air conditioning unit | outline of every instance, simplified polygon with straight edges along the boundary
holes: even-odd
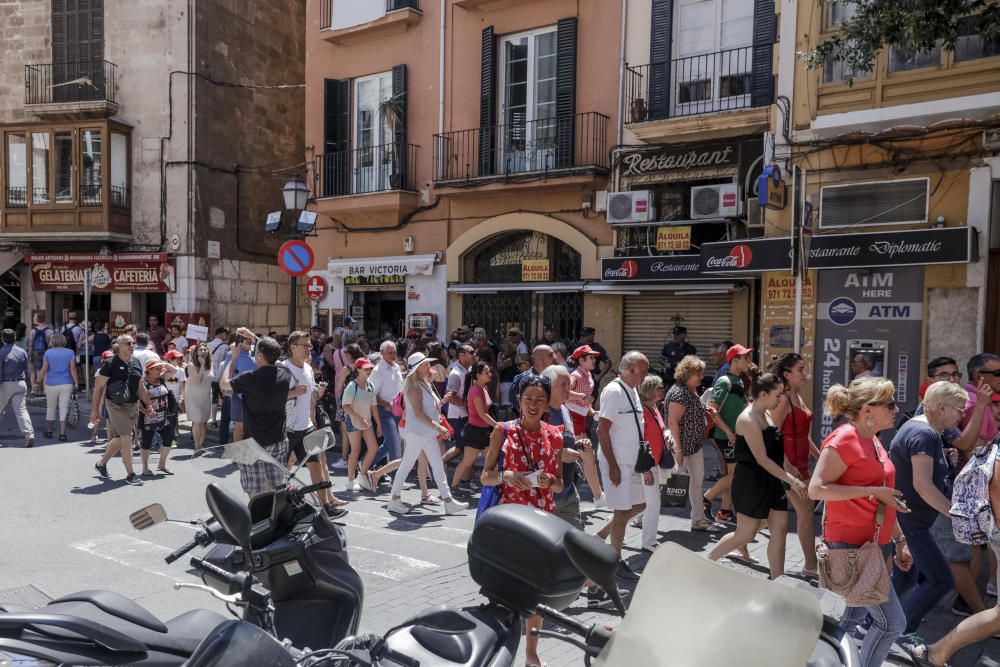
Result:
[[[730,183],[691,187],[691,219],[726,218],[738,217],[742,212],[742,202],[738,185]]]
[[[653,203],[653,192],[646,190],[608,193],[607,198],[607,222],[613,224],[650,222],[655,220],[655,213]]]

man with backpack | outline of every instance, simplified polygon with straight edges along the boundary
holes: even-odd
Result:
[[[34,446],[34,429],[25,402],[27,388],[28,356],[21,348],[15,345],[16,332],[11,329],[3,329],[0,333],[0,340],[3,344],[0,348],[0,412],[9,404],[11,405],[19,427],[26,440],[25,447],[29,448]]]
[[[55,333],[51,326],[46,322],[44,313],[38,313],[35,317],[35,323],[31,333],[29,348],[33,371],[32,376],[38,373],[41,369],[44,355],[49,346],[49,341],[52,335]]]
[[[66,338],[66,348],[71,350],[77,354],[83,332],[83,328],[77,321],[77,314],[74,310],[67,313],[67,321],[64,325],[60,333],[63,333]]]

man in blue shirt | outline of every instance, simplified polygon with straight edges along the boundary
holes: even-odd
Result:
[[[257,367],[253,357],[250,353],[253,342],[248,336],[237,336],[237,344],[239,351],[232,370],[232,379],[237,378],[241,373],[254,371]],[[230,417],[233,424],[233,442],[243,439],[244,424],[242,395],[238,393],[232,393],[230,405]],[[227,352],[221,367],[223,372],[232,360],[232,352]],[[220,441],[223,436],[220,432]]]
[[[29,448],[34,446],[34,429],[25,402],[27,387],[26,379],[29,360],[27,353],[22,349],[14,345],[16,334],[13,329],[3,329],[0,333],[0,341],[2,345],[0,349],[0,411],[10,403],[18,424],[19,429],[26,438],[25,447]]]

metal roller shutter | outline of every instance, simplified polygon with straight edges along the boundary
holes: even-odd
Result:
[[[708,359],[709,345],[732,338],[733,306],[731,294],[694,296],[681,296],[659,293],[625,296],[624,315],[623,350],[640,350],[649,358],[652,368],[662,368],[660,353],[664,345],[672,340],[672,331],[676,314],[685,319],[680,323],[688,329],[687,340],[697,348],[698,354],[707,364],[706,373],[709,377],[716,371],[715,366],[710,364]]]

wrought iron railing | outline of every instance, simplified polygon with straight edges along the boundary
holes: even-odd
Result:
[[[608,116],[595,112],[586,112],[572,116],[548,118],[445,133],[434,135],[434,181],[452,181],[577,168],[608,168]]]
[[[104,101],[118,104],[118,66],[108,61],[93,61],[91,62],[55,63],[25,65],[25,74],[26,104],[43,104]]]
[[[111,205],[115,208],[124,209],[130,209],[129,189],[125,186],[110,186]]]
[[[79,206],[84,207],[100,207],[102,204],[102,189],[100,184],[81,184],[79,195]]]
[[[6,205],[9,208],[26,208],[28,204],[27,197],[27,187],[13,187],[7,186]]]
[[[332,25],[333,0],[321,0],[320,5],[320,28],[323,30],[329,29]],[[386,0],[386,13],[409,8],[419,10],[419,0]]]
[[[399,190],[416,190],[415,174],[417,145],[401,144],[386,144],[321,154],[315,158],[314,171],[315,184],[314,191],[319,198]]]
[[[753,106],[751,93],[753,56],[752,47],[743,47],[645,65],[625,67],[625,108],[623,112],[626,124],[747,108]]]

